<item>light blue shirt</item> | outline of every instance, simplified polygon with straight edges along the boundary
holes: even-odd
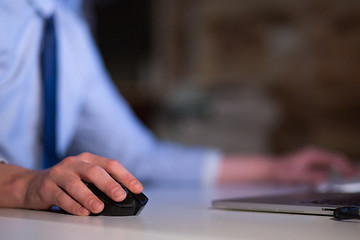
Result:
[[[0,158],[10,163],[32,169],[39,169],[41,165],[42,151],[41,133],[42,125],[42,99],[39,61],[40,41],[42,34],[43,18],[55,13],[58,47],[58,105],[57,148],[60,155],[65,156],[86,151],[91,153],[118,160],[131,172],[142,181],[180,182],[197,183],[204,181],[211,181],[216,175],[216,169],[220,155],[215,150],[183,146],[168,142],[160,141],[137,119],[110,79],[80,11],[81,0],[0,0]]]

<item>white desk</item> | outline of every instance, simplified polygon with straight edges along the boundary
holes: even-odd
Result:
[[[211,200],[215,198],[256,195],[274,191],[274,189],[267,188],[241,187],[236,192],[232,189],[218,191],[201,191],[193,189],[179,189],[175,191],[160,189],[144,189],[150,201],[140,216],[132,217],[80,217],[48,212],[14,209],[0,209],[0,240],[14,239],[19,240],[64,239],[68,240],[91,239],[103,240],[112,239],[129,239],[133,240],[142,239],[166,240],[173,239],[269,239],[278,240],[282,239],[291,240],[325,239],[344,240],[360,239],[360,221],[355,220],[343,222],[335,221],[327,217],[298,215],[227,211],[211,209]]]

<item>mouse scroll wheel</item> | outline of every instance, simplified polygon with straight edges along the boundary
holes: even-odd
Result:
[[[125,187],[122,185],[121,185],[124,190],[128,196],[129,193],[129,190]]]

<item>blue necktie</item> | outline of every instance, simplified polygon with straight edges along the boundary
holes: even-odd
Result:
[[[56,96],[57,91],[56,88],[57,77],[56,56],[57,47],[56,46],[56,42],[55,21],[53,16],[45,19],[44,25],[42,42],[40,59],[41,65],[41,74],[43,82],[44,110],[43,127],[43,145],[44,149],[43,164],[43,168],[47,168],[55,165],[58,161],[56,150],[56,115],[57,111]]]

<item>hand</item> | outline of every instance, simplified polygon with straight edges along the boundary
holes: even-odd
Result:
[[[343,155],[325,151],[314,148],[308,148],[297,152],[286,155],[275,161],[273,178],[277,181],[292,183],[296,183],[300,182],[312,184],[320,183],[330,179],[334,174],[343,177],[349,177],[358,174],[358,169]]]
[[[359,173],[359,170],[345,157],[339,154],[328,152],[314,148],[310,148],[302,150],[281,157],[265,156],[230,155],[225,156],[221,164],[218,180],[218,184],[256,183],[255,182],[299,183],[316,184],[328,180],[331,176],[331,172],[335,172],[343,177],[352,176]]]
[[[66,158],[55,166],[43,171],[31,173],[28,181],[27,190],[24,197],[24,207],[32,209],[47,209],[53,205],[56,205],[68,212],[77,215],[88,215],[91,213],[98,213],[102,211],[104,207],[103,202],[98,199],[85,185],[82,180],[93,183],[101,190],[115,201],[121,201],[125,199],[126,194],[122,187],[114,179],[121,183],[134,193],[138,193],[142,192],[143,188],[140,182],[123,167],[119,162],[87,153],[83,153],[76,156]]]

